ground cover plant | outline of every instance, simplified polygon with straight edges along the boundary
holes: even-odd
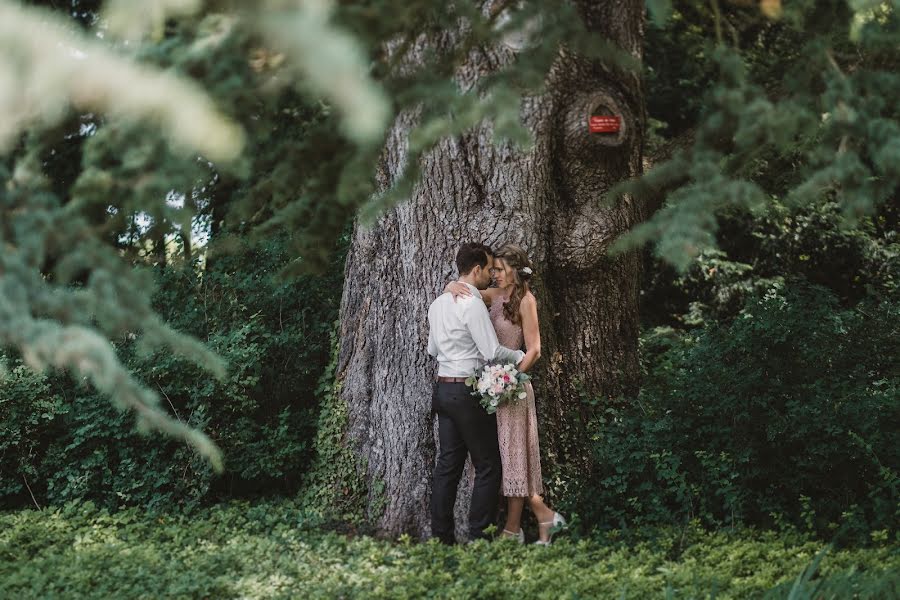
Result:
[[[0,514],[0,596],[12,598],[161,598],[636,598],[867,598],[872,600],[896,597],[900,590],[900,556],[885,532],[874,533],[866,548],[834,548],[795,531],[725,530],[709,533],[696,526],[650,530],[624,540],[613,535],[563,539],[549,548],[498,542],[446,547],[433,542],[417,543],[405,536],[393,542],[326,528],[294,501],[256,503],[234,502],[186,514],[150,514],[136,508],[110,513],[87,502],[44,511],[29,510]]]

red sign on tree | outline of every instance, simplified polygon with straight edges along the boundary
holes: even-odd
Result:
[[[621,119],[617,116],[590,116],[589,121],[589,129],[590,133],[615,133],[619,132],[621,124]]]

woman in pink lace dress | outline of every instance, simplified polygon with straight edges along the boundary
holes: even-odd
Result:
[[[554,531],[565,524],[563,517],[545,505],[541,496],[543,490],[534,393],[531,382],[525,382],[527,399],[499,406],[497,413],[497,427],[503,472],[501,490],[508,502],[507,519],[502,535],[525,542],[520,520],[526,500],[539,523],[539,544],[549,544]],[[497,287],[481,291],[482,296],[489,309],[491,319],[501,345],[511,349],[523,348],[527,353],[518,368],[524,372],[530,371],[540,356],[540,338],[536,299],[530,290],[529,281],[533,274],[533,266],[525,252],[518,245],[506,244],[495,252],[493,275]],[[447,289],[456,295],[471,295],[466,285],[451,283]]]

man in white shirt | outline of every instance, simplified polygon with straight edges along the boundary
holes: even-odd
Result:
[[[455,543],[453,513],[458,485],[467,454],[471,455],[476,474],[469,515],[469,532],[472,539],[485,537],[484,529],[494,523],[501,476],[501,466],[495,415],[486,413],[464,381],[489,360],[517,364],[525,357],[521,350],[511,350],[500,345],[479,290],[489,287],[494,253],[484,244],[469,243],[460,247],[456,259],[460,282],[467,284],[473,291],[472,297],[454,299],[452,294],[446,292],[431,304],[428,315],[429,323],[428,352],[439,361],[438,380],[434,385],[433,408],[438,418],[440,448],[434,472],[431,503],[432,517],[432,534],[446,544]]]

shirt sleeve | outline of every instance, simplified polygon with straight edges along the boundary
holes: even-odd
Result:
[[[505,364],[510,363],[517,365],[525,358],[525,352],[520,350],[513,350],[498,344],[497,350],[493,359],[494,360]]]
[[[438,354],[438,349],[434,336],[433,332],[429,331],[428,341],[427,346],[427,350],[428,354],[436,358]]]
[[[500,345],[485,305],[482,300],[472,299],[467,301],[462,313],[463,318],[479,351],[486,360],[490,361],[511,362],[517,365],[524,357],[525,353],[520,350],[512,350]]]
[[[428,322],[429,329],[427,345],[427,350],[428,354],[434,357],[438,357],[438,348],[437,343],[434,332],[431,322],[433,316],[431,307],[429,307]]]

